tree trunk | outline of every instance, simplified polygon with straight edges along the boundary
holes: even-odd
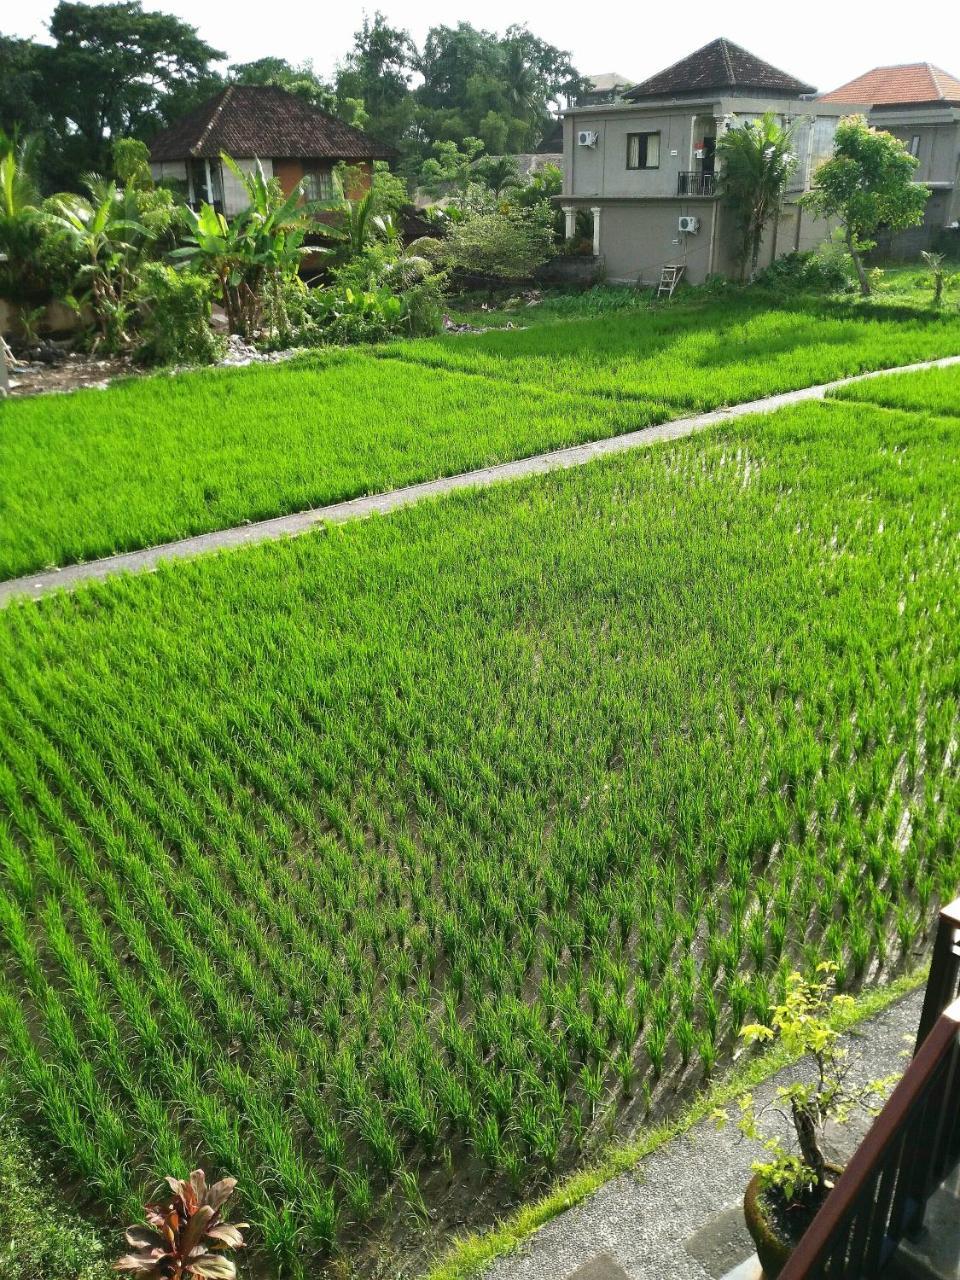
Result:
[[[793,1118],[804,1163],[815,1173],[818,1186],[823,1187],[826,1177],[826,1162],[818,1140],[816,1123],[809,1111],[793,1102],[792,1106]]]
[[[863,265],[859,251],[856,246],[852,231],[847,227],[846,234],[846,241],[858,278],[861,296],[866,297],[871,295],[871,289],[869,279]]]

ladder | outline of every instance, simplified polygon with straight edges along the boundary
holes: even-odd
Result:
[[[660,280],[656,295],[658,299],[663,296],[671,298],[685,271],[685,265],[673,264],[662,266]]]

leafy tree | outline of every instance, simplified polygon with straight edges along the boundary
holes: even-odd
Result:
[[[48,124],[48,115],[43,105],[44,89],[41,70],[36,52],[38,47],[31,41],[0,35],[0,131],[11,134],[18,130],[30,133],[42,133]]]
[[[429,194],[438,195],[455,192],[463,205],[473,174],[474,164],[483,151],[483,144],[478,138],[469,136],[463,139],[462,147],[451,141],[438,142],[433,145],[433,154],[423,164],[420,175],[421,185]]]
[[[370,131],[375,137],[396,147],[400,146],[413,123],[415,104],[410,89],[410,82],[417,52],[409,33],[405,29],[391,27],[381,12],[377,11],[372,20],[365,15],[360,30],[355,33],[353,47],[338,70],[336,80],[337,100],[341,103],[352,100],[363,102],[368,119]]]
[[[304,99],[312,105],[327,111],[335,111],[336,96],[332,86],[319,77],[314,70],[312,60],[307,60],[299,65],[295,65],[280,57],[267,56],[250,62],[230,65],[228,71],[231,81],[243,85],[277,86]]]
[[[130,138],[119,138],[114,140],[112,147],[113,170],[120,184],[124,186],[130,185],[139,189],[148,189],[153,186],[149,164],[149,149],[141,140]]]
[[[468,133],[480,137],[491,152],[526,150],[538,140],[550,120],[549,105],[561,95],[579,91],[584,82],[571,63],[569,54],[537,38],[524,26],[513,26],[501,37],[461,21],[456,27],[438,26],[430,30],[416,66],[424,78],[416,93],[422,130],[432,140],[458,140]]]
[[[110,167],[112,139],[126,136],[148,138],[164,120],[163,106],[178,112],[188,104],[189,94],[209,85],[209,63],[224,56],[201,40],[195,28],[166,13],[144,10],[138,0],[126,0],[113,4],[91,5],[60,0],[49,22],[53,45],[35,45],[33,56],[43,84],[43,98],[58,145],[50,148],[49,160],[59,159],[59,166],[50,175],[61,185],[70,185],[86,170],[106,171]]]
[[[869,296],[871,287],[861,256],[876,244],[872,238],[881,226],[896,231],[922,222],[929,189],[911,180],[919,161],[909,153],[902,142],[890,134],[870,127],[863,115],[842,119],[836,130],[833,155],[816,170],[812,189],[804,201],[824,217],[837,216],[843,227],[847,246],[855,267],[862,296]]]
[[[0,296],[19,302],[35,301],[46,292],[38,259],[43,237],[43,230],[39,210],[40,199],[37,181],[37,159],[39,140],[36,135],[29,135],[18,141],[0,134],[0,254],[4,259],[0,264]]]
[[[748,120],[728,130],[717,139],[716,151],[721,164],[719,188],[726,204],[734,211],[741,237],[739,256],[742,272],[749,266],[751,277],[756,273],[764,231],[770,221],[779,217],[788,180],[796,167],[797,161],[793,151],[793,128],[780,124],[773,112],[767,112],[759,120]]]

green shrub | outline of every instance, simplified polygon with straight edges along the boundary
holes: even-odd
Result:
[[[223,340],[211,330],[210,323],[213,283],[209,277],[191,271],[178,271],[162,263],[143,263],[136,296],[141,309],[137,358],[146,364],[206,364],[214,361],[224,352]]]
[[[850,288],[850,279],[845,263],[846,253],[833,251],[829,247],[820,252],[795,252],[782,256],[758,273],[753,281],[756,286],[774,289],[778,291],[830,293],[845,291]]]
[[[67,1210],[54,1194],[15,1123],[3,1113],[0,1098],[0,1201],[4,1205],[0,1220],[0,1275],[5,1280],[108,1280],[112,1273],[104,1255],[103,1245],[94,1228]]]
[[[517,280],[529,278],[538,267],[555,254],[551,209],[536,205],[530,209],[508,208],[485,212],[467,212],[461,221],[452,221],[440,252],[443,263],[453,270],[468,275],[481,275],[497,280]]]

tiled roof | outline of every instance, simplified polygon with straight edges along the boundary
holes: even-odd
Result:
[[[716,90],[751,91],[785,97],[792,97],[814,93],[814,88],[766,62],[729,40],[719,37],[676,63],[628,90],[623,96],[630,100],[651,97],[669,97]]]
[[[149,146],[152,161],[182,160],[191,157],[216,157],[223,151],[234,157],[352,160],[392,157],[394,151],[363,132],[278,87],[231,85],[154,137]]]
[[[875,68],[832,91],[821,96],[820,101],[848,102],[873,105],[922,104],[941,102],[960,103],[960,80],[927,62]]]

